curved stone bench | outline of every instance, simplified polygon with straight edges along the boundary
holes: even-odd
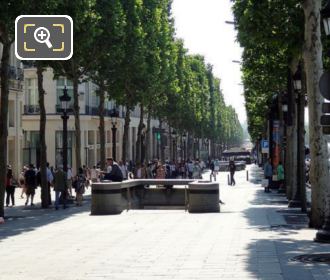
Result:
[[[188,210],[190,213],[213,212],[220,212],[219,198],[219,184],[217,183],[198,181],[194,181],[196,182],[189,183],[188,194],[188,199],[189,203]]]

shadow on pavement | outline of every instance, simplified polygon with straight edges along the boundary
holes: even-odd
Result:
[[[271,193],[266,193],[260,188],[250,203],[250,206],[243,213],[249,227],[257,230],[256,238],[250,240],[247,247],[248,255],[241,257],[249,273],[257,279],[277,279],[294,280],[301,279],[305,280],[310,279],[326,279],[330,274],[330,265],[323,263],[303,263],[292,259],[301,255],[317,253],[330,253],[330,244],[321,244],[313,242],[312,237],[309,241],[302,235],[301,230],[308,231],[308,220],[307,215],[300,212],[299,209],[289,209],[284,206],[288,203],[285,196],[278,194],[275,190]]]
[[[13,208],[6,208],[5,215],[5,224],[0,226],[0,242],[9,237],[24,233],[31,231],[48,224],[66,219],[80,213],[85,213],[90,211],[90,204],[91,196],[89,195],[84,196],[83,206],[78,207],[74,204],[69,204],[65,210],[61,206],[59,210],[55,210],[52,206],[47,209],[42,209],[40,203],[36,203],[34,207],[28,206],[17,206]]]

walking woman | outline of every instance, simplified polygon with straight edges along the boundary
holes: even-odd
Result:
[[[15,190],[15,186],[13,184],[13,180],[12,169],[10,168],[9,167],[7,171],[6,182],[6,207],[10,206],[9,205],[10,200],[11,198],[12,206],[16,205],[15,204],[14,196]]]

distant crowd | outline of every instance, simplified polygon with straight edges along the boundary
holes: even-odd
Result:
[[[56,211],[61,203],[65,209],[69,199],[73,200],[77,206],[81,206],[84,192],[92,183],[102,180],[121,181],[135,178],[138,179],[168,179],[183,178],[198,179],[202,178],[202,173],[205,168],[211,164],[197,159],[177,162],[173,161],[166,161],[163,163],[158,160],[152,160],[147,163],[135,164],[131,161],[124,163],[123,161],[115,162],[112,158],[108,158],[107,163],[106,170],[101,170],[99,165],[90,168],[86,166],[80,167],[76,175],[70,166],[64,171],[61,165],[56,168],[50,167],[47,162],[47,173],[48,197],[49,205],[53,204],[51,192],[52,188],[55,193],[54,201]],[[36,190],[41,184],[40,169],[32,164],[24,167],[18,179],[14,178],[11,166],[7,167],[6,194],[5,204],[7,207],[15,205],[15,191],[16,187],[21,187],[21,192],[20,197],[25,200],[25,206],[34,206],[34,199]]]

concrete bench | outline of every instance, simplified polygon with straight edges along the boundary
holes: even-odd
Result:
[[[105,181],[92,184],[92,192],[91,215],[98,215],[120,214],[124,209],[143,209],[149,206],[178,206],[183,207],[190,212],[220,212],[219,201],[219,184],[206,181],[197,181],[189,179],[137,179],[135,180],[129,180],[121,182],[113,182]],[[160,188],[149,187],[151,186],[164,186]]]

